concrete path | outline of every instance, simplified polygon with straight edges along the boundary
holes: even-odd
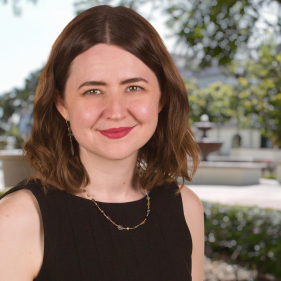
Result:
[[[254,205],[258,206],[262,208],[271,208],[281,210],[281,185],[276,180],[260,178],[260,184],[256,185],[240,186],[234,186],[196,185],[194,184],[188,185],[188,182],[185,182],[186,187],[187,186],[197,194],[202,201],[206,201],[231,205],[254,206]]]

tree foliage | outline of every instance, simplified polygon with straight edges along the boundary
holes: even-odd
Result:
[[[269,40],[260,47],[258,60],[248,60],[241,64],[233,62],[230,70],[239,77],[239,84],[237,88],[239,95],[243,101],[244,114],[249,117],[249,125],[260,128],[263,135],[267,137],[275,136],[276,142],[281,146],[281,51],[273,41],[274,40]]]
[[[238,118],[237,113],[237,97],[233,96],[234,87],[230,85],[225,85],[221,82],[216,82],[211,84],[207,87],[203,88],[199,88],[198,83],[196,79],[185,79],[187,92],[189,100],[190,110],[190,114],[189,114],[191,123],[200,121],[201,115],[206,114],[208,115],[211,122],[217,122],[224,123],[228,121],[232,118]]]
[[[115,6],[124,6],[134,10],[146,17],[148,20],[153,17],[154,10],[160,9],[163,15],[167,15],[169,19],[165,23],[172,33],[177,39],[174,49],[180,49],[180,53],[185,55],[187,59],[186,65],[193,70],[200,69],[211,65],[213,57],[218,60],[219,64],[225,66],[231,63],[233,59],[242,56],[242,59],[251,58],[256,55],[255,50],[264,42],[266,31],[271,30],[278,39],[281,34],[281,0],[242,0],[238,1],[230,0],[176,0],[174,1],[164,0],[79,0],[73,3],[77,14],[91,7],[104,4]],[[10,0],[12,2],[15,15],[21,15],[20,0]],[[146,4],[151,4],[144,15],[142,9]],[[7,4],[9,0],[1,0],[2,3]],[[35,3],[39,0],[26,0]]]
[[[9,4],[11,2],[14,15],[16,16],[20,16],[22,13],[22,9],[20,4],[20,0],[0,0],[0,3],[8,5],[6,4]],[[38,0],[27,0],[29,2],[33,2],[31,3],[36,4]]]
[[[205,88],[199,88],[196,80],[192,79],[186,81],[186,87],[189,98],[190,106],[190,114],[191,124],[195,121],[199,121],[202,114],[207,114],[212,122],[219,122],[224,123],[234,117],[239,121],[239,128],[256,128],[261,130],[262,135],[269,138],[273,138],[275,144],[281,146],[281,53],[273,41],[268,41],[259,49],[259,60],[250,59],[242,63],[238,61],[232,63],[230,69],[233,74],[237,76],[237,83],[234,85],[225,85],[221,82],[216,82]]]
[[[189,62],[193,65],[203,67],[208,66],[213,58],[217,59],[222,66],[230,65],[230,73],[237,77],[237,85],[225,85],[220,82],[214,83],[203,89],[199,88],[197,82],[193,79],[186,81],[186,87],[190,103],[190,122],[199,121],[202,114],[208,114],[210,121],[224,123],[234,117],[239,120],[239,127],[247,127],[260,128],[263,135],[267,137],[274,137],[277,144],[281,145],[281,54],[273,40],[265,41],[269,28],[275,39],[280,34],[281,20],[281,14],[278,10],[281,6],[281,1],[265,0],[237,1],[229,0],[225,1],[219,0],[192,0],[188,1],[182,0],[173,1],[163,0],[142,0],[138,1],[130,0],[85,0],[74,3],[77,13],[94,6],[103,4],[125,6],[139,12],[144,4],[152,3],[150,14],[145,14],[148,21],[155,9],[160,9],[170,17],[166,24],[175,32],[179,39],[177,45],[183,44]],[[41,70],[31,74],[26,81],[26,86],[22,90],[14,89],[0,97],[0,134],[9,134],[16,135],[18,144],[20,144],[21,132],[15,132],[14,126],[17,122],[15,116],[28,108],[32,111],[33,100]],[[264,17],[265,7],[275,4],[277,10],[276,22],[268,21],[268,17]],[[243,62],[236,56],[242,53],[249,55]],[[253,48],[258,52],[253,56]],[[251,46],[251,40],[257,43]],[[19,1],[13,0],[17,6]],[[3,4],[9,1],[2,0]]]
[[[0,96],[0,118],[1,116],[0,125],[0,135],[11,135],[16,137],[16,148],[20,148],[25,140],[26,136],[29,132],[21,132],[18,126],[20,121],[20,116],[26,113],[31,115],[32,113],[34,96],[38,83],[41,72],[41,69],[29,75],[25,82],[25,86],[23,89],[19,89],[15,88],[11,91],[4,94]]]
[[[281,1],[263,0],[243,0],[239,1],[229,0],[195,0],[185,1],[181,1],[171,2],[171,4],[167,9],[167,13],[171,16],[167,23],[168,26],[173,29],[178,38],[176,44],[183,47],[183,52],[190,60],[194,66],[205,67],[211,65],[212,58],[217,59],[220,65],[228,65],[238,55],[242,56],[244,60],[246,56],[250,57],[256,52],[252,52],[261,45],[267,30],[271,30],[278,36],[281,32]],[[272,13],[269,20],[268,13]]]
[[[167,26],[172,32],[172,36],[176,36],[177,40],[174,49],[181,48],[180,53],[186,56],[187,60],[186,65],[194,70],[210,66],[213,58],[217,59],[219,64],[225,66],[229,64],[235,57],[250,58],[257,54],[255,51],[262,43],[265,38],[267,30],[271,30],[275,35],[277,39],[281,34],[281,0],[276,1],[272,0],[243,0],[239,1],[229,0],[178,0],[174,1],[154,0],[144,0],[140,1],[128,0],[86,0],[82,1],[78,1],[74,4],[78,13],[93,6],[104,4],[126,6],[140,13],[141,8],[144,4],[153,3],[150,13],[152,16],[154,9],[161,9],[163,15],[168,15]]]

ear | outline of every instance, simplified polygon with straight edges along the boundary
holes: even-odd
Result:
[[[55,103],[57,109],[60,113],[64,119],[69,120],[68,110],[67,109],[65,105],[65,102],[60,96],[59,94],[58,97]]]
[[[165,105],[166,103],[166,97],[162,97],[162,95],[159,102],[158,111],[159,114]]]

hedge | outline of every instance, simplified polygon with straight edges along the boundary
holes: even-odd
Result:
[[[205,217],[205,243],[206,255],[211,257],[214,253],[226,255],[234,263],[240,264],[249,269],[257,269],[260,276],[264,276],[264,274],[271,274],[278,278],[281,278],[281,211],[269,209],[263,209],[255,207],[230,206],[213,203],[203,202]]]

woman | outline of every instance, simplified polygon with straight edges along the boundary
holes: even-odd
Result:
[[[22,149],[37,175],[23,180],[5,194],[0,202],[0,264],[1,280],[42,281],[115,280],[170,280],[190,280],[203,281],[204,240],[203,209],[200,200],[190,189],[177,182],[178,177],[191,182],[188,170],[192,170],[192,177],[199,165],[198,146],[189,125],[189,105],[184,83],[161,39],[151,24],[131,9],[101,5],[82,12],[67,25],[54,44],[46,65],[41,75],[34,101],[32,134]],[[192,161],[194,169],[190,169],[187,157]]]

